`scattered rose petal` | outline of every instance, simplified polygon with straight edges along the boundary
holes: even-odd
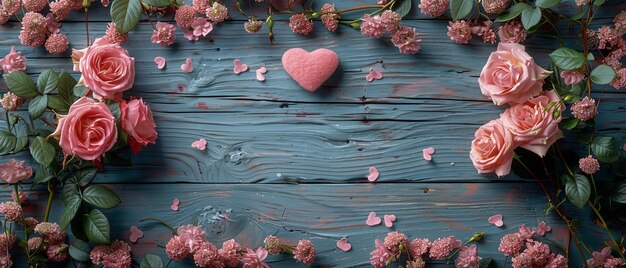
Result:
[[[207,141],[203,138],[199,138],[201,139],[195,141],[191,143],[192,148],[195,148],[199,150],[204,151],[206,148]]]
[[[267,68],[266,67],[262,67],[256,70],[256,79],[259,81],[265,81],[265,78],[263,74],[267,72]]]
[[[336,242],[337,247],[341,250],[345,252],[349,251],[351,249],[351,245],[348,241],[348,239],[344,237],[345,238],[342,238]]]
[[[624,143],[623,148],[624,151],[626,151],[626,143]]]
[[[393,222],[396,220],[396,216],[394,215],[384,215],[384,222],[386,227],[391,228],[393,226]]]
[[[370,167],[369,169],[369,173],[368,178],[367,176],[368,181],[373,182],[377,180],[379,176],[379,171],[374,167]]]
[[[502,214],[497,214],[488,218],[488,222],[491,224],[493,224],[498,227],[504,226],[503,225],[503,218]]]
[[[187,58],[184,65],[183,63],[181,66],[181,70],[188,73],[194,72],[193,71],[192,59],[188,58]]]
[[[173,211],[177,211],[179,210],[179,206],[180,202],[178,198],[175,198],[172,203],[171,206],[171,210]]]
[[[162,69],[164,68],[166,63],[166,59],[164,57],[158,56],[154,58],[155,65],[156,63],[158,69]]]
[[[248,70],[248,66],[245,64],[241,64],[241,62],[239,59],[235,59],[234,62],[234,66],[233,71],[235,74],[239,74]]]
[[[433,147],[429,147],[424,149],[423,150],[423,158],[428,161],[431,161],[432,159],[432,154],[436,153],[435,152],[435,149]]]
[[[383,220],[379,217],[377,217],[375,212],[370,212],[370,213],[366,221],[366,224],[369,226],[374,226],[380,224],[382,221]]]
[[[370,68],[369,71],[368,76],[367,74],[366,79],[369,83],[370,82],[376,79],[382,79],[383,77],[382,72],[375,70],[372,68]]]
[[[140,230],[135,226],[131,226],[130,231],[130,236],[129,240],[134,243],[134,242],[138,242],[136,241],[144,236],[144,235],[142,231]]]
[[[551,231],[551,227],[546,224],[545,221],[543,221],[539,223],[537,233],[540,236],[544,236],[546,232],[550,232]]]

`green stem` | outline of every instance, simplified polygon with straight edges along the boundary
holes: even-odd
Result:
[[[591,201],[588,201],[588,204],[592,209],[595,213],[598,218],[601,222],[608,235],[616,247],[618,247],[618,250],[616,250],[619,254],[622,259],[626,261],[626,258],[623,252],[619,249],[620,245],[621,244],[618,244],[609,228],[604,219],[597,208],[594,205]]]
[[[49,215],[51,207],[54,194],[54,190],[52,186],[52,182],[50,180],[48,183],[48,189],[49,195],[47,203],[43,221],[46,222],[48,222]]]
[[[147,221],[154,221],[158,222],[163,225],[165,226],[174,232],[174,234],[177,234],[177,230],[173,227],[167,223],[157,218],[143,218],[145,219],[141,219],[140,222]]]
[[[556,149],[558,153],[560,158],[562,161],[568,172],[571,176],[574,176],[574,174],[565,160],[565,159],[561,151],[559,146],[555,142]]]
[[[9,113],[8,111],[5,111],[6,121],[8,132],[11,132],[11,126],[10,122]]]

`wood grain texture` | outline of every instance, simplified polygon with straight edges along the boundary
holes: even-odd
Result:
[[[129,228],[134,225],[144,231],[145,236],[132,246],[136,260],[147,253],[155,253],[165,258],[164,246],[172,235],[167,228],[152,222],[140,222],[142,218],[157,217],[175,226],[191,223],[197,218],[206,231],[211,242],[218,244],[227,239],[235,238],[245,246],[254,247],[260,246],[267,235],[277,235],[295,243],[299,239],[310,239],[315,245],[320,255],[314,266],[331,267],[367,266],[369,262],[369,252],[374,248],[374,239],[383,239],[386,233],[393,230],[401,231],[413,238],[424,237],[432,241],[436,238],[451,235],[466,240],[476,232],[482,231],[487,232],[484,242],[478,245],[481,257],[494,257],[498,267],[502,267],[504,257],[497,251],[500,238],[507,233],[515,232],[520,225],[535,226],[541,221],[546,221],[554,230],[545,237],[563,243],[566,236],[566,228],[559,219],[544,214],[545,200],[535,185],[512,183],[486,184],[459,183],[453,184],[429,183],[394,184],[374,183],[329,185],[321,184],[293,185],[207,185],[203,184],[109,185],[125,199],[119,207],[104,212],[109,216],[114,236],[128,242]],[[366,217],[372,210],[382,217],[385,213],[398,216],[393,228],[387,228],[383,224],[373,227],[365,225]],[[306,267],[294,263],[284,256],[271,257],[271,267]],[[354,249],[346,253],[336,249],[335,241],[347,236]],[[504,214],[505,227],[498,228],[488,223],[486,218],[497,213]],[[583,234],[594,238],[589,245],[595,249],[604,237],[598,229]],[[41,199],[33,208],[40,212],[46,197],[39,192],[32,195]],[[169,209],[173,198],[180,198],[180,211],[174,212]],[[174,267],[188,267],[190,263],[173,262]],[[4,189],[0,198],[10,198]],[[435,262],[435,267],[443,266],[443,262]],[[53,208],[58,209],[61,203],[56,203]],[[583,220],[583,224],[591,224]]]

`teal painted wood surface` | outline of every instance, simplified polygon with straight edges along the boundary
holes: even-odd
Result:
[[[556,217],[543,214],[546,201],[538,186],[513,174],[501,179],[476,173],[468,157],[470,140],[479,126],[498,116],[503,111],[481,96],[476,80],[485,61],[495,47],[477,40],[466,46],[453,44],[446,35],[447,21],[426,18],[417,11],[415,1],[413,10],[404,24],[416,27],[423,35],[423,49],[418,55],[401,55],[388,41],[368,39],[355,30],[343,27],[336,33],[328,33],[316,22],[317,31],[310,37],[297,36],[288,30],[286,16],[276,22],[277,40],[272,46],[264,33],[250,35],[243,31],[241,17],[233,14],[233,20],[216,26],[208,41],[189,42],[179,34],[176,45],[166,48],[150,43],[151,26],[145,21],[133,32],[124,47],[137,59],[136,85],[127,95],[143,97],[155,111],[159,134],[159,142],[132,158],[134,166],[121,168],[108,167],[95,181],[115,188],[123,199],[122,206],[107,211],[116,237],[128,240],[130,226],[136,225],[145,232],[145,237],[132,245],[136,261],[147,253],[164,254],[164,246],[171,234],[160,225],[138,221],[147,217],[159,217],[175,225],[190,223],[198,215],[215,216],[217,210],[228,211],[230,221],[205,217],[203,224],[215,243],[234,237],[250,248],[259,246],[266,235],[275,234],[294,240],[308,238],[314,242],[321,256],[315,265],[327,267],[366,266],[376,238],[383,238],[388,229],[382,226],[367,227],[364,223],[369,212],[398,215],[395,229],[414,237],[434,238],[451,235],[466,239],[478,230],[488,232],[487,240],[478,246],[482,257],[494,257],[498,266],[502,267],[503,257],[497,250],[500,237],[522,224],[533,226],[544,219],[555,228],[550,238],[561,240],[566,236],[565,226]],[[281,68],[280,57],[285,50],[293,47],[334,49],[340,57],[339,71],[317,92],[312,94],[300,89]],[[36,75],[49,67],[71,69],[69,54],[60,57],[45,54],[42,49],[19,46],[19,24],[15,22],[0,27],[0,56],[16,45],[29,59],[27,73]],[[626,93],[605,86],[597,96],[601,98],[598,132],[615,136],[620,143],[626,142],[626,136],[619,130],[626,122]],[[549,62],[548,53],[558,45],[553,40],[535,36],[525,43],[530,54],[544,67]],[[73,48],[86,46],[83,15],[72,14],[61,30],[69,36]],[[90,11],[90,37],[103,35],[109,17],[104,9],[96,7]],[[599,25],[626,6],[622,1],[613,0],[597,14]],[[46,189],[35,187],[30,194],[37,199],[28,213],[42,212]],[[384,79],[369,83],[364,79],[370,67],[383,68]],[[236,58],[249,65],[252,70],[237,76],[232,73],[232,61]],[[504,213],[506,226],[501,229],[488,225],[487,218],[496,213]],[[344,253],[335,248],[335,240],[348,236],[354,250]],[[381,173],[378,183],[367,183],[365,179],[370,166],[376,166]],[[421,150],[429,145],[438,149],[431,163],[421,159]],[[584,234],[595,249],[602,240],[601,232],[593,230]],[[262,66],[268,67],[267,82],[256,82],[253,71]],[[178,68],[188,56],[194,60],[194,72],[188,75]],[[189,144],[200,138],[207,138],[207,152],[192,149]],[[277,256],[271,263],[273,267],[295,267],[295,263]],[[578,32],[561,29],[565,42],[576,43]],[[167,69],[159,71],[153,62],[155,56],[167,57]],[[173,212],[168,208],[174,198],[181,199],[181,211]],[[335,1],[339,8],[372,1]],[[53,207],[55,218],[60,215],[61,204],[59,199]],[[588,219],[587,213],[571,209],[583,219]],[[172,263],[177,267],[188,267],[191,263]],[[7,190],[2,189],[2,201],[9,197]],[[27,152],[17,156],[27,160]]]

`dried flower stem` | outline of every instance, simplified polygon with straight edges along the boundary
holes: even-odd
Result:
[[[618,247],[620,246],[615,239],[602,216],[599,211],[592,202],[588,200],[588,204],[592,209],[595,213],[598,218],[601,222],[602,223],[602,227],[607,233],[614,244]],[[626,258],[624,254],[621,249],[618,248],[618,252],[621,258],[626,261]]]
[[[54,186],[52,185],[52,181],[49,181],[48,184],[48,191],[49,193],[48,200],[44,216],[43,221],[46,222],[48,221],[50,211],[54,194]]]

